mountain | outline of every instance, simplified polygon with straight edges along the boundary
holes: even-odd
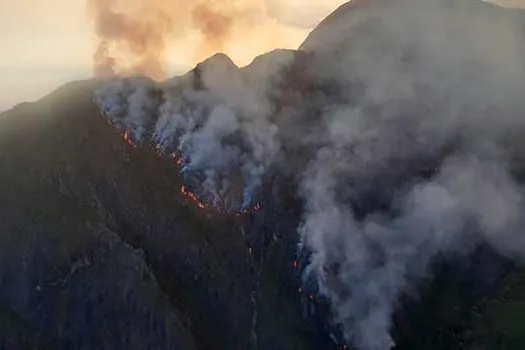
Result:
[[[113,78],[68,83],[36,103],[24,103],[0,115],[0,347],[7,349],[334,349],[353,345],[360,349],[446,349],[523,348],[525,316],[520,300],[525,287],[521,260],[525,251],[520,228],[523,222],[525,155],[522,89],[525,85],[523,11],[504,9],[472,0],[354,0],[335,11],[312,32],[299,50],[277,50],[258,57],[248,67],[238,67],[224,54],[216,54],[184,75],[159,83],[143,77]]]
[[[301,322],[299,305],[294,301],[295,291],[291,261],[283,261],[285,243],[268,253],[278,260],[264,263],[265,268],[257,267],[241,232],[245,221],[263,220],[254,216],[238,219],[201,210],[180,192],[181,181],[177,166],[171,157],[159,157],[154,146],[132,147],[100,114],[90,92],[97,82],[87,81],[67,84],[39,102],[21,105],[1,116],[1,145],[2,171],[2,273],[1,295],[3,314],[2,343],[5,348],[100,349],[134,348],[139,349],[250,348],[254,337],[267,348],[309,348],[306,326]],[[262,283],[262,294],[255,303],[252,293],[255,282]],[[254,308],[260,309],[258,325],[253,324]],[[279,319],[270,318],[266,313],[279,309]],[[273,272],[282,263],[283,271]]]

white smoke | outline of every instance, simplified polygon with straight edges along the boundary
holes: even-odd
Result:
[[[148,133],[148,127],[152,122],[155,117],[156,110],[158,105],[158,88],[153,81],[147,78],[131,78],[129,79],[113,79],[104,84],[96,91],[95,100],[102,110],[110,119],[113,123],[117,124],[129,132],[134,140],[142,140]]]
[[[425,275],[434,257],[468,253],[481,243],[488,243],[504,254],[522,257],[525,253],[525,236],[519,232],[524,223],[525,193],[518,178],[525,168],[525,143],[519,139],[525,128],[525,102],[521,95],[525,87],[523,26],[525,16],[473,0],[368,0],[349,4],[315,31],[302,47],[306,54],[279,50],[255,60],[250,66],[239,69],[225,56],[217,55],[199,65],[194,71],[157,86],[148,79],[117,79],[97,90],[97,101],[109,118],[130,132],[136,141],[153,140],[167,153],[179,152],[184,162],[184,172],[202,178],[200,189],[206,200],[235,211],[247,206],[268,172],[277,169],[296,176],[305,206],[300,227],[301,247],[312,253],[306,273],[315,277],[322,293],[330,299],[335,321],[342,326],[348,340],[364,350],[390,349],[391,316],[399,297]]]
[[[192,72],[157,85],[151,79],[141,78],[111,79],[96,91],[96,101],[108,117],[131,135],[134,141],[139,142],[153,140],[164,152],[180,154],[184,162],[183,173],[204,176],[199,192],[205,199],[215,205],[230,210],[244,209],[251,205],[252,197],[262,182],[262,177],[273,163],[281,148],[277,138],[278,128],[271,119],[274,108],[269,98],[279,84],[282,73],[294,59],[294,52],[282,50],[273,52],[254,61],[251,65],[240,70],[226,55],[218,54],[197,66]]]

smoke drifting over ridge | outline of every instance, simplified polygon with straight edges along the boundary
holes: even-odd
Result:
[[[89,15],[93,20],[98,42],[93,56],[94,66],[94,74],[98,76],[139,74],[148,76],[156,80],[161,80],[167,78],[167,67],[168,51],[173,44],[192,38],[195,46],[188,49],[194,51],[193,56],[205,57],[214,52],[225,50],[227,45],[233,41],[242,41],[247,48],[251,45],[246,33],[255,33],[251,39],[264,42],[262,44],[272,47],[287,46],[282,34],[287,29],[277,26],[278,21],[270,16],[265,0],[245,0],[241,1],[215,0],[182,1],[178,0],[153,0],[149,1],[139,0],[88,0]],[[255,30],[260,27],[261,33]]]
[[[525,143],[521,136],[525,131],[525,101],[521,95],[525,88],[524,14],[519,11],[508,11],[474,0],[361,0],[341,8],[310,35],[300,51],[276,51],[259,58],[251,65],[239,70],[225,55],[214,56],[186,75],[160,84],[141,78],[111,80],[96,92],[96,100],[108,117],[130,133],[136,142],[154,140],[165,153],[180,153],[185,164],[184,173],[201,179],[199,193],[209,201],[236,210],[247,206],[266,176],[282,173],[294,175],[305,203],[299,231],[302,248],[312,253],[305,276],[315,278],[322,294],[330,299],[335,322],[341,325],[348,341],[365,350],[391,348],[391,315],[401,294],[414,287],[426,273],[433,257],[468,253],[480,243],[488,243],[503,254],[523,258],[525,254],[525,237],[521,231],[525,218]]]

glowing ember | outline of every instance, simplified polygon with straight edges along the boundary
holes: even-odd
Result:
[[[209,207],[204,201],[198,198],[196,194],[188,190],[186,186],[182,185],[180,189],[180,193],[182,194],[197,206],[202,209]],[[239,212],[235,213],[235,216],[238,217],[249,214],[251,212],[244,209]],[[173,157],[176,161],[177,165],[182,165],[182,159],[177,157]],[[256,204],[252,209],[255,211],[262,209],[262,207],[260,204]],[[216,210],[221,211],[221,208],[215,208]],[[251,253],[251,247],[250,249],[250,255]]]
[[[299,264],[298,260],[294,260],[293,263],[294,270],[295,268],[296,270],[299,266]]]
[[[126,130],[123,135],[124,140],[129,144],[134,147],[136,147],[136,146],[131,139],[130,135]]]
[[[181,186],[180,193],[196,205],[198,208],[203,209],[207,208],[208,206],[205,202],[199,199],[196,194],[188,190],[186,186]],[[124,140],[130,145],[136,148],[137,146],[133,141],[130,133],[126,130],[121,134],[119,133]],[[184,161],[179,152],[176,152],[170,155],[174,160],[177,166],[181,168],[184,164]],[[164,151],[161,145],[157,144],[155,148],[157,155],[160,159],[164,155]],[[250,210],[244,209],[239,212],[235,213],[235,216],[239,217],[250,213]],[[252,207],[252,212],[258,211],[262,209],[262,205],[258,203]],[[115,123],[113,123],[110,119],[106,117],[106,120],[109,125],[117,129],[118,129]],[[251,247],[249,249],[250,254],[252,254]],[[216,209],[220,211],[220,207]]]
[[[171,154],[171,156],[175,161],[175,162],[179,167],[183,166],[183,160],[180,154],[178,153],[175,153]]]
[[[183,185],[182,187],[181,185],[180,191],[183,195],[195,204],[200,208],[202,209],[206,208],[206,207],[205,203],[198,199],[196,195],[192,192],[188,191],[186,187]]]
[[[156,152],[158,157],[162,157],[163,154],[161,145],[157,144],[156,147]]]

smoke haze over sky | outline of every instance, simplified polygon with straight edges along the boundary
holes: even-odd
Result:
[[[91,62],[94,42],[92,25],[88,19],[86,8],[86,0],[0,0],[0,77],[0,112],[20,102],[38,99],[57,86],[71,80],[90,77],[92,71]],[[282,38],[275,45],[296,48],[312,28],[324,17],[345,1],[341,0],[312,0],[307,2],[296,0],[265,0],[269,16],[275,17],[274,28]],[[235,42],[225,47],[225,51],[239,64],[247,64],[257,53],[262,53],[270,48],[268,43],[260,44],[260,40],[249,40],[249,47],[245,37],[242,42]],[[194,65],[196,57],[183,48],[190,46],[194,37],[189,36],[176,47],[168,50],[169,74],[178,73]],[[510,6],[519,6],[524,4],[525,0],[499,0]],[[253,35],[260,35],[265,30],[260,30]]]
[[[18,103],[37,99],[46,94],[59,85],[71,80],[90,77],[92,70],[92,55],[94,43],[94,31],[88,17],[86,0],[22,0],[16,1],[0,0],[0,77],[0,110],[5,110]],[[277,19],[273,25],[282,37],[276,45],[285,45],[294,48],[298,46],[314,25],[344,1],[340,0],[320,0],[308,1],[308,5],[298,0],[266,0],[268,12]],[[190,36],[167,50],[169,67],[168,74],[179,73],[193,66],[196,58],[188,48],[191,47],[194,37]],[[251,40],[247,48],[246,42],[231,43],[223,49],[239,64],[248,63],[254,55],[270,49],[268,43],[257,44],[261,40]],[[255,36],[263,34],[259,31]]]

